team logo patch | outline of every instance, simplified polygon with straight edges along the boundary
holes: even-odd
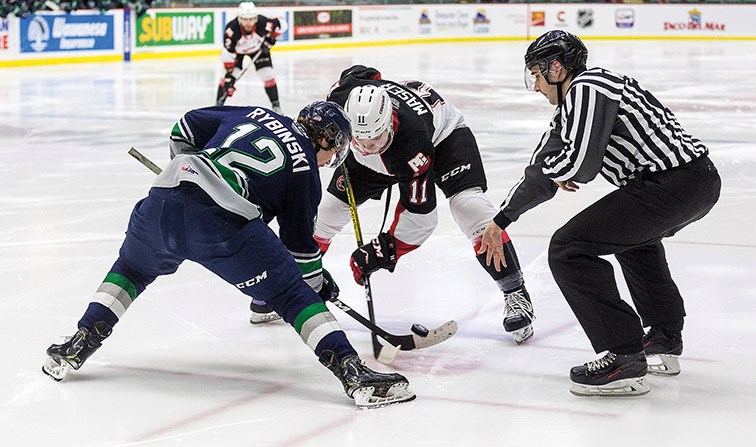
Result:
[[[191,174],[198,175],[198,172],[194,170],[190,164],[183,164],[180,169]]]
[[[336,188],[340,191],[345,192],[346,190],[345,178],[342,174],[341,176],[339,176],[336,182]]]
[[[410,167],[415,173],[415,175],[419,175],[425,172],[430,166],[430,159],[423,154],[419,152],[411,159],[407,162]]]

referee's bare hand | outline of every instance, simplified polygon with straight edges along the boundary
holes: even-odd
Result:
[[[493,260],[495,271],[500,272],[502,267],[506,267],[507,266],[504,255],[504,249],[502,241],[502,234],[503,230],[495,223],[492,221],[486,228],[481,238],[481,244],[477,254],[486,253],[486,265],[490,266]]]
[[[575,183],[571,181],[555,181],[557,180],[553,181],[558,185],[559,188],[565,191],[570,192],[574,192],[578,190],[579,190],[579,186]]]

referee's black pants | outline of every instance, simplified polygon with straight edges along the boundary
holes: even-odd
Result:
[[[682,228],[707,214],[719,198],[721,183],[716,168],[706,155],[683,166],[657,173],[647,173],[631,180],[628,184],[607,195],[575,216],[553,235],[549,249],[549,264],[554,278],[597,353],[607,350],[622,354],[642,351],[643,326],[676,325],[682,330],[682,321],[685,315],[683,300],[671,276],[661,240],[674,234]],[[619,263],[638,314],[620,297],[611,263],[599,256],[614,255]]]

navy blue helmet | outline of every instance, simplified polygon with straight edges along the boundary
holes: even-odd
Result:
[[[345,159],[349,152],[349,145],[352,138],[352,128],[349,120],[341,106],[334,102],[326,101],[315,101],[305,106],[300,112],[297,120],[305,129],[316,150],[327,150],[337,149],[336,154],[326,166],[333,168],[338,167]],[[327,145],[323,146],[321,142],[324,138]]]

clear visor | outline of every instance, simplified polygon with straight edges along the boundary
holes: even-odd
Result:
[[[347,157],[349,150],[349,144],[345,144],[341,147],[337,148],[336,152],[332,156],[329,162],[324,166],[330,168],[335,168],[341,165]]]
[[[530,69],[526,66],[524,69],[524,79],[525,85],[528,91],[534,91],[536,80],[536,76],[533,74],[531,69]]]
[[[355,137],[352,140],[352,147],[358,150],[362,155],[373,155],[382,153],[391,145],[393,138],[393,129],[389,128],[376,137],[369,139],[363,139]]]

